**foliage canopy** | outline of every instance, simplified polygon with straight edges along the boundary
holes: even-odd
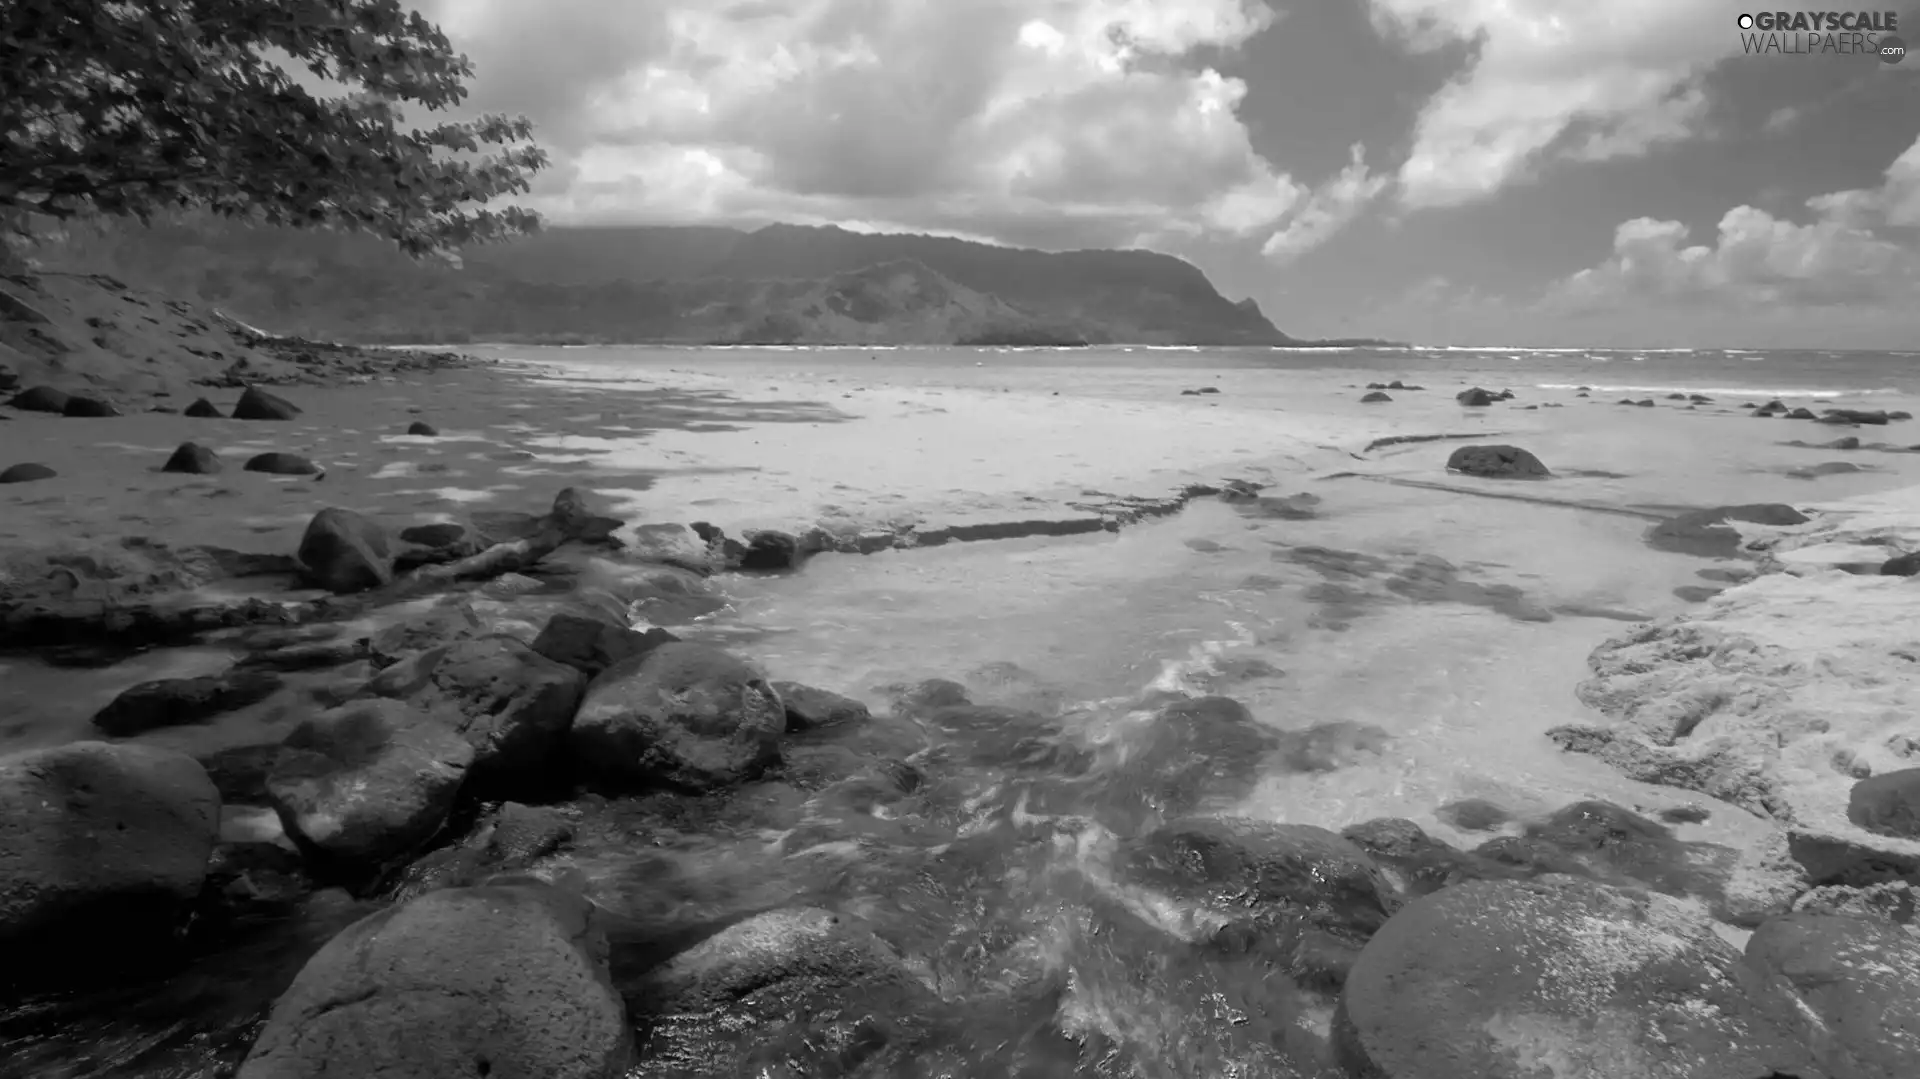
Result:
[[[97,212],[149,221],[156,213],[192,208],[278,225],[355,228],[385,236],[415,256],[532,231],[539,218],[523,208],[483,209],[487,200],[528,190],[530,176],[548,163],[526,119],[491,115],[419,128],[405,127],[398,107],[409,102],[436,113],[461,103],[473,68],[438,28],[397,0],[0,0],[0,214],[65,219]],[[302,67],[341,93],[315,92],[294,80]]]

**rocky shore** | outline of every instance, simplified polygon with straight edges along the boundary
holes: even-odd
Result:
[[[1656,623],[1595,654],[1600,677],[1581,691],[1605,713],[1627,715],[1633,701],[1704,701],[1670,738],[1787,746],[1744,787],[1700,789],[1867,855],[1816,863],[1800,830],[1776,867],[1606,803],[1580,802],[1464,850],[1404,820],[1374,820],[1342,830],[1195,814],[1270,767],[1323,768],[1228,697],[1149,694],[1131,707],[1147,743],[1092,745],[1070,737],[1030,673],[1012,667],[895,687],[879,712],[834,690],[769,680],[753,662],[669,629],[713,608],[715,574],[784,571],[806,556],[797,537],[649,524],[628,540],[592,493],[568,488],[541,514],[486,514],[397,533],[345,508],[319,512],[275,570],[323,599],[250,598],[260,616],[189,619],[137,647],[216,640],[242,654],[224,673],[132,686],[96,716],[97,738],[0,758],[0,944],[13,959],[0,1038],[33,1075],[106,1051],[132,1074],[501,1076],[1098,1074],[1181,1062],[1182,1073],[1416,1079],[1555,1076],[1896,1076],[1910,1074],[1920,1030],[1909,865],[1896,835],[1916,818],[1900,786],[1863,798],[1856,785],[1895,755],[1900,652],[1881,621],[1798,668],[1769,659],[1757,625],[1840,627],[1893,604],[1907,578],[1788,571],[1890,531],[1817,523],[1770,546],[1764,574],[1689,620]],[[119,739],[250,709],[273,711],[285,735],[197,757]],[[14,594],[12,647],[51,645],[52,624],[71,627],[62,662],[77,663],[121,622],[21,622],[72,600]],[[1216,999],[1217,1017],[1170,1030],[1113,1027],[1129,996],[1148,990]],[[224,572],[216,553],[138,550],[162,586]],[[720,836],[739,873],[720,882],[677,873],[674,851]],[[188,1014],[145,1007],[84,1049],[90,1021],[142,984]],[[1030,906],[982,910],[980,881],[1030,879]],[[1469,832],[1510,823],[1500,806],[1463,801],[1442,811]],[[1786,727],[1817,703],[1826,725],[1794,747]],[[1815,578],[1845,598],[1830,618],[1802,592]],[[1064,948],[1100,943],[1113,962],[1061,963]],[[1852,782],[1856,827],[1823,790]],[[1871,653],[1882,667],[1842,678],[1840,660]]]

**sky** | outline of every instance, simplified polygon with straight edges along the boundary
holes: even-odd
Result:
[[[858,229],[932,232],[1036,248],[1148,247],[1195,262],[1229,298],[1252,297],[1281,330],[1305,337],[1360,335],[1434,344],[1657,347],[1920,348],[1920,57],[1886,65],[1860,42],[1834,41],[1835,51],[1748,53],[1737,21],[1745,0],[541,0],[420,0],[477,71],[463,112],[527,114],[553,160],[527,201],[555,224],[828,222]],[[1899,34],[1920,43],[1920,8],[1894,10]],[[1806,49],[1808,34],[1787,32],[1781,44]]]

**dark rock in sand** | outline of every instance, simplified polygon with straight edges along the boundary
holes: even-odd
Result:
[[[510,878],[478,887],[439,890],[371,915],[343,930],[310,959],[274,1007],[237,1079],[324,1079],[335,1076],[423,1079],[620,1079],[632,1057],[632,1041],[623,1003],[608,974],[608,942],[590,901],[530,878]]]
[[[1887,412],[1849,409],[1829,409],[1819,418],[1818,422],[1832,424],[1885,425],[1890,421]]]
[[[1821,1075],[1789,1018],[1793,1002],[1752,975],[1739,954],[1680,901],[1566,878],[1527,881],[1475,881],[1448,888],[1415,901],[1394,915],[1367,943],[1346,981],[1335,1023],[1336,1048],[1348,1073],[1384,1079],[1537,1079],[1550,1074],[1582,1079],[1621,1076],[1673,1079],[1764,1079]]]
[[[1904,576],[1913,576],[1920,573],[1920,552],[1912,552],[1892,557],[1882,564],[1880,571],[1881,575]]]
[[[863,723],[872,717],[865,704],[842,695],[789,681],[775,681],[772,686],[785,707],[787,731],[791,733]]]
[[[1814,479],[1830,475],[1857,473],[1864,470],[1858,465],[1850,462],[1824,462],[1814,465],[1790,470],[1784,474],[1791,478],[1804,479]]]
[[[318,512],[311,520],[302,538],[297,555],[306,576],[312,584],[336,594],[363,592],[382,586],[392,581],[392,560],[385,530],[369,518],[349,510],[329,507]]]
[[[1855,450],[1860,448],[1861,444],[1860,439],[1854,436],[1847,436],[1825,444],[1825,448],[1840,450]]]
[[[435,523],[431,524],[411,526],[400,531],[397,536],[405,542],[432,548],[441,548],[451,546],[461,541],[468,534],[465,526],[455,523]]]
[[[1655,406],[1655,402],[1650,398],[1648,399],[1642,399],[1633,403],[1638,407],[1650,408]]]
[[[63,414],[70,397],[67,393],[45,386],[35,386],[21,392],[13,397],[7,402],[10,407],[21,410],[57,414]]]
[[[1920,1058],[1920,939],[1889,922],[1840,914],[1794,913],[1771,919],[1760,926],[1746,945],[1746,963],[1791,990],[1801,1003],[1801,1034],[1829,1075],[1873,1079],[1908,1079]]]
[[[1262,950],[1279,957],[1297,978],[1316,985],[1339,984],[1360,945],[1383,924],[1400,901],[1396,890],[1364,850],[1333,832],[1312,825],[1282,824],[1248,819],[1208,817],[1177,820],[1125,846],[1130,879],[1184,901],[1200,904],[1229,923],[1214,935],[1213,945],[1233,951]]]
[[[673,642],[618,663],[591,682],[572,725],[568,743],[574,763],[586,775],[612,785],[666,785],[702,791],[755,778],[779,760],[779,739],[786,727],[785,707],[772,687],[749,665],[718,648],[690,642]]]
[[[1875,834],[1920,840],[1920,768],[1909,768],[1884,773],[1857,781],[1849,793],[1847,816],[1852,823]]]
[[[289,735],[267,779],[268,796],[288,835],[323,876],[362,884],[430,840],[443,826],[474,756],[473,746],[448,727],[402,703],[388,700],[360,701],[323,713],[303,723]]]
[[[218,832],[220,799],[205,771],[188,756],[163,748],[84,741],[0,757],[0,956],[0,986],[109,979],[117,969],[163,956],[170,949],[189,903],[200,893]]]
[[[559,753],[587,680],[579,670],[542,654],[516,638],[491,634],[431,649],[388,667],[366,685],[364,694],[407,702],[466,741],[473,751],[467,766],[469,792],[481,797],[539,793],[555,779]]]
[[[162,467],[161,472],[206,475],[219,473],[223,467],[217,455],[211,450],[192,442],[185,442],[178,447]]]
[[[1686,399],[1695,403],[1712,403],[1713,399],[1705,394],[1694,394],[1686,395]]]
[[[1389,403],[1394,399],[1387,394],[1378,391],[1365,394],[1361,399],[1361,403]]]
[[[1816,419],[1816,415],[1809,409],[1802,407],[1791,409],[1785,414],[1787,418],[1799,420],[1811,420]]]
[[[1539,459],[1526,450],[1506,445],[1469,445],[1457,448],[1448,458],[1446,469],[1464,474],[1492,478],[1540,478],[1550,475],[1549,471]]]
[[[222,675],[182,679],[167,679],[140,683],[122,692],[92,718],[93,725],[105,734],[115,737],[130,737],[153,729],[197,723],[257,703],[278,691],[284,683],[280,676],[264,671],[232,671]]]
[[[31,482],[55,477],[57,473],[49,467],[38,463],[20,463],[0,471],[0,484],[7,484]]]
[[[1662,810],[1659,816],[1662,821],[1672,824],[1698,824],[1710,819],[1711,813],[1708,809],[1696,803]]]
[[[1913,419],[1913,414],[1901,410],[1887,411],[1887,417],[1889,421],[1901,421]]]
[[[122,415],[121,411],[111,403],[103,399],[80,396],[69,396],[61,411],[63,416],[71,418],[108,418]]]
[[[1739,533],[1726,522],[1737,521],[1774,526],[1788,526],[1804,523],[1810,519],[1791,507],[1781,504],[1747,504],[1697,510],[1679,515],[1657,525],[1647,534],[1646,543],[1655,549],[1704,557],[1731,557],[1739,552],[1741,544]]]
[[[1438,808],[1434,813],[1440,820],[1460,830],[1480,832],[1497,830],[1512,820],[1512,814],[1502,806],[1484,799],[1470,798],[1449,803]]]
[[[562,611],[551,618],[532,644],[533,650],[546,658],[571,666],[592,677],[623,661],[680,639],[671,633],[659,628],[637,631],[593,615]]]
[[[301,414],[302,410],[283,398],[254,387],[248,387],[234,407],[230,417],[239,420],[268,421],[277,420],[291,420]]]
[[[183,411],[184,416],[196,418],[224,418],[219,408],[205,398],[198,398],[186,407]]]
[[[1492,405],[1503,398],[1479,387],[1475,387],[1457,394],[1456,399],[1459,404],[1470,407],[1483,407]]]
[[[1683,393],[1676,392],[1665,395],[1667,400],[1688,400],[1688,395]]]
[[[243,470],[279,475],[294,475],[303,476],[320,474],[321,469],[307,458],[294,454],[279,452],[270,452],[257,455],[249,459],[243,466]]]
[[[414,421],[408,426],[406,434],[416,436],[436,437],[440,434],[435,427],[423,421]]]

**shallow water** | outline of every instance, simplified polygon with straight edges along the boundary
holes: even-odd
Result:
[[[727,578],[728,608],[675,631],[725,643],[782,677],[850,694],[883,711],[892,685],[944,677],[964,683],[974,703],[1006,707],[1005,722],[973,729],[877,724],[862,752],[946,760],[924,787],[871,796],[849,780],[815,791],[794,778],[758,785],[726,806],[615,806],[543,873],[577,883],[627,927],[616,973],[629,985],[670,938],[786,903],[815,903],[867,918],[948,1002],[916,1032],[881,1023],[829,1052],[800,1028],[764,1032],[761,1057],[736,1044],[674,1044],[713,1075],[1317,1076],[1326,1074],[1327,995],[1277,986],[1260,957],[1194,951],[1207,912],[1139,891],[1115,872],[1115,849],[1158,819],[1139,776],[1164,743],[1165,701],[1218,693],[1244,703],[1263,727],[1292,737],[1238,779],[1209,786],[1197,809],[1334,828],[1381,816],[1405,817],[1462,846],[1486,838],[1454,830],[1434,810],[1459,797],[1489,798],[1526,819],[1592,797],[1651,812],[1690,801],[1679,792],[1630,784],[1588,758],[1560,755],[1542,733],[1585,714],[1572,692],[1595,645],[1627,624],[1685,608],[1674,593],[1715,563],[1646,548],[1647,518],[1392,485],[1377,477],[1441,480],[1456,486],[1633,509],[1834,498],[1920,482],[1914,456],[1875,455],[1876,470],[1803,482],[1784,473],[1824,457],[1779,441],[1840,436],[1832,427],[1749,423],[1744,415],[1653,416],[1560,396],[1566,409],[1496,417],[1563,477],[1508,485],[1445,476],[1446,443],[1397,446],[1353,467],[1376,478],[1338,478],[1278,460],[1240,462],[1275,481],[1274,502],[1198,502],[1178,516],[1109,534],[816,558],[794,576]],[[352,910],[329,908],[164,989],[75,1012],[0,1015],[0,1077],[201,1076],[235,1057],[259,1011],[311,948]],[[1238,360],[1169,365],[1159,353],[1122,373],[984,359],[982,369],[889,354],[889,382],[1047,387],[1144,399],[1175,385],[1274,377]],[[1286,384],[1241,385],[1233,408],[1380,378],[1476,380],[1508,360],[1481,354],[1478,371],[1296,368]],[[784,363],[828,378],[862,359],[739,355],[721,366],[774,377]],[[1681,835],[1739,847],[1762,826],[1729,806]],[[1677,384],[1728,386],[1728,367],[1763,365],[1721,354]],[[800,739],[790,754],[800,771],[841,749]],[[1761,395],[1790,377],[1772,369],[1746,383]],[[1864,389],[1885,371],[1846,369]],[[848,1009],[885,1015],[886,1002],[851,1002]],[[1586,357],[1586,364],[1678,362]],[[581,357],[576,371],[614,361]]]

